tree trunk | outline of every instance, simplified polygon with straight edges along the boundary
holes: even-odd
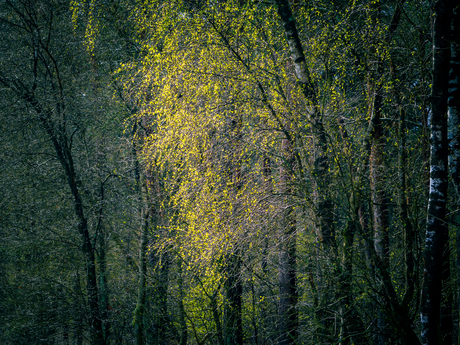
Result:
[[[335,232],[333,218],[333,203],[331,197],[328,193],[328,183],[327,176],[329,169],[329,165],[327,157],[327,145],[326,132],[320,115],[318,109],[318,104],[315,89],[310,77],[310,73],[307,67],[303,48],[300,40],[291,8],[287,0],[275,0],[278,7],[278,13],[283,23],[285,34],[289,48],[291,57],[295,67],[295,74],[299,85],[305,98],[308,109],[305,110],[309,114],[313,128],[313,133],[315,145],[315,149],[314,172],[313,176],[316,186],[316,204],[319,235],[320,239],[324,244],[326,249],[336,248],[335,237]],[[291,145],[294,145],[293,139],[289,135],[288,139]]]
[[[156,337],[157,344],[160,345],[167,343],[167,339],[173,330],[172,326],[173,326],[168,313],[168,288],[169,282],[170,260],[170,255],[168,251],[162,253],[161,261],[157,267],[158,271],[157,273],[156,292],[155,298],[158,308],[157,336]]]
[[[353,282],[353,250],[354,236],[358,225],[355,217],[352,217],[347,223],[343,232],[343,249],[340,269],[338,273],[339,284],[338,285],[338,294],[337,298],[341,300],[340,306],[341,310],[341,317],[340,344],[343,345],[357,343],[360,336],[364,340],[365,328],[360,318],[357,314],[354,306],[352,280]]]
[[[95,345],[104,344],[102,325],[100,314],[98,293],[96,269],[95,251],[90,236],[88,226],[87,219],[84,213],[83,204],[79,188],[77,184],[78,179],[76,173],[74,165],[72,152],[67,135],[65,127],[61,124],[55,124],[52,119],[52,111],[44,108],[35,98],[33,94],[20,95],[24,99],[34,108],[42,125],[50,140],[55,150],[56,154],[65,174],[73,199],[76,217],[78,221],[77,229],[82,237],[82,250],[86,259],[86,279],[87,297],[90,308],[90,326],[92,338]],[[63,120],[65,124],[65,118],[64,114],[58,114]],[[64,111],[62,105],[56,108]]]
[[[227,302],[225,306],[225,345],[239,345],[243,344],[242,319],[242,287],[240,274],[241,268],[241,260],[238,252],[228,254],[226,260],[227,266],[225,282],[225,287]]]
[[[371,141],[369,158],[370,184],[372,207],[371,207],[374,238],[374,245],[376,254],[379,258],[379,260],[386,270],[390,270],[389,241],[389,219],[388,198],[385,189],[385,145],[384,128],[382,123],[384,96],[383,98],[382,76],[384,72],[384,58],[381,53],[371,44],[369,55],[374,57],[377,62],[375,70],[369,75],[368,88],[368,94],[372,101],[369,108],[370,120],[370,129]],[[377,335],[373,344],[385,344],[389,340],[387,339],[388,327],[387,312],[390,307],[387,301],[387,296],[382,296],[378,298],[378,306],[376,314]],[[403,5],[406,0],[399,0],[393,14],[391,22],[385,34],[384,41],[389,45],[399,24]],[[371,10],[370,16],[373,26],[378,27],[381,20],[382,5],[380,1],[376,1],[369,5]],[[379,285],[383,286],[380,275],[375,270],[373,278],[379,281]],[[390,60],[390,72],[394,80],[394,66],[392,66]],[[398,93],[393,89],[396,99],[400,98]],[[400,214],[407,218],[405,213],[405,207]],[[401,190],[405,191],[405,185],[400,185]],[[400,155],[400,159],[404,161],[404,155]],[[409,225],[406,221],[404,225]]]
[[[101,206],[100,206],[98,223],[96,229],[97,238],[99,239],[98,261],[99,263],[99,290],[100,302],[101,316],[103,331],[103,336],[105,344],[109,344],[110,328],[109,316],[108,312],[109,306],[109,296],[107,280],[107,274],[106,247],[104,227],[102,222],[103,216],[104,192],[104,183],[102,183],[100,189],[100,198]]]
[[[382,96],[380,86],[375,91],[371,118],[373,131],[372,132],[372,141],[371,152],[369,161],[370,169],[370,178],[372,205],[372,211],[374,231],[374,243],[376,251],[380,258],[389,266],[389,255],[388,217],[387,200],[384,189],[384,151],[385,139],[383,135],[383,129],[381,119]]]
[[[281,229],[280,240],[279,263],[279,308],[280,328],[279,345],[297,344],[298,330],[297,291],[296,276],[296,231],[295,210],[293,206],[288,206],[283,215],[283,228]],[[290,199],[286,197],[288,201]]]
[[[180,345],[187,345],[188,333],[187,325],[186,320],[186,314],[184,305],[183,301],[185,296],[184,290],[183,273],[183,263],[182,258],[179,257],[178,268],[178,278],[179,300],[178,302],[179,306],[179,313],[180,335]]]
[[[373,85],[373,102],[370,110],[371,114],[372,141],[369,161],[372,208],[372,221],[374,232],[374,245],[377,254],[387,268],[389,266],[389,243],[387,198],[385,194],[384,167],[384,153],[385,139],[383,135],[383,127],[381,122],[382,110],[382,90],[380,85],[377,83]],[[385,304],[380,298],[377,314],[376,324],[378,331],[374,344],[378,345],[386,343],[386,320],[384,310],[388,308]],[[382,62],[379,62],[377,74],[383,73]]]
[[[76,217],[78,221],[77,229],[83,239],[82,250],[86,258],[86,279],[87,297],[90,308],[90,325],[92,339],[95,345],[104,344],[103,329],[100,314],[96,269],[95,251],[90,237],[87,220],[83,208],[83,203],[79,189],[77,185],[78,180],[76,174],[71,149],[68,144],[68,139],[64,128],[60,128],[57,134],[51,122],[51,111],[44,111],[40,104],[30,95],[30,102],[38,112],[39,118],[53,145],[58,158],[66,176],[71,193],[73,197]]]
[[[225,259],[226,267],[226,274],[224,287],[226,292],[227,302],[224,308],[225,319],[224,328],[224,337],[225,345],[238,345],[243,344],[242,301],[242,297],[241,264],[240,250],[238,243],[234,243],[232,247],[232,252],[227,254]],[[236,193],[241,187],[241,154],[242,124],[242,117],[238,116],[237,118],[232,120],[230,131],[232,137],[231,142],[231,149],[233,153],[231,176]],[[237,206],[235,205],[235,214],[237,211]]]
[[[136,307],[133,313],[134,317],[133,321],[136,345],[143,345],[145,342],[144,315],[145,311],[146,289],[147,257],[148,235],[149,225],[148,190],[146,178],[141,177],[139,159],[138,161],[136,144],[133,141],[132,146],[132,155],[134,166],[135,189],[137,193],[141,198],[141,209],[140,214],[141,218],[140,233],[139,260],[138,293]],[[135,123],[133,127],[132,138],[136,135],[137,123]]]
[[[216,330],[216,336],[219,345],[225,345],[224,340],[222,325],[220,318],[219,307],[218,308],[217,298],[219,291],[220,287],[219,289],[216,289],[210,297],[210,307],[212,311],[213,315],[213,319]]]
[[[316,93],[306,63],[305,56],[291,9],[288,0],[276,0],[278,14],[284,26],[284,31],[295,70],[297,82],[300,87],[307,106],[306,112],[309,114],[313,129],[315,148],[314,170],[313,177],[315,185],[315,202],[318,227],[318,236],[326,251],[333,255],[335,251],[330,249],[336,248],[334,224],[333,219],[333,203],[329,195],[326,181],[329,168],[327,156],[327,145],[326,134],[318,108]],[[295,255],[295,215],[293,209],[285,211],[284,232],[281,243],[283,247],[280,253],[280,304],[281,330],[280,344],[287,344],[296,343],[297,337],[298,318],[296,308],[297,301]],[[288,128],[285,128],[286,137],[284,146],[295,146],[294,140],[289,133]],[[291,158],[289,162],[294,162]],[[318,315],[322,314],[318,311]]]
[[[145,343],[144,334],[144,325],[145,321],[144,319],[146,295],[146,284],[147,262],[148,229],[149,231],[148,220],[148,209],[143,209],[141,213],[141,222],[142,220],[140,238],[139,261],[139,270],[138,293],[136,307],[133,313],[134,315],[134,326],[136,345],[142,345]]]
[[[81,306],[79,302],[80,296],[82,295],[80,282],[80,278],[78,270],[75,275],[75,279],[73,295],[74,299],[74,310],[76,311],[76,315],[73,321],[73,330],[74,328],[73,336],[75,345],[82,345],[83,343],[84,333],[83,318],[81,314]]]
[[[103,327],[103,335],[105,344],[109,344],[110,328],[109,317],[108,313],[109,301],[108,303],[109,295],[108,286],[107,282],[106,263],[106,252],[105,235],[103,231],[98,235],[100,236],[99,255],[99,290],[101,310],[101,316]]]
[[[430,157],[430,185],[424,257],[425,268],[421,300],[421,321],[422,329],[421,336],[422,344],[431,345],[442,343],[443,336],[441,332],[441,299],[443,267],[443,254],[448,242],[448,229],[446,221],[446,206],[448,185],[447,180],[448,147],[447,138],[447,98],[449,74],[450,46],[448,39],[450,35],[450,21],[452,10],[452,1],[446,0],[438,0],[435,5],[433,55],[433,78],[432,83]]]
[[[94,249],[91,242],[85,217],[80,224],[80,230],[83,234],[83,238],[84,242],[83,246],[83,250],[86,255],[86,267],[87,275],[86,279],[87,295],[89,302],[91,316],[90,319],[90,327],[93,341],[95,345],[104,344],[102,325],[100,315],[98,294],[96,270]]]
[[[448,100],[448,138],[450,149],[449,160],[450,172],[454,186],[455,212],[453,218],[453,223],[452,227],[456,235],[456,261],[457,267],[460,267],[460,231],[459,227],[460,221],[460,133],[459,129],[460,123],[460,33],[460,9],[458,5],[453,11],[452,26],[452,32],[451,55],[449,77]],[[454,344],[460,344],[460,274],[457,273],[457,302],[454,308],[455,310]]]

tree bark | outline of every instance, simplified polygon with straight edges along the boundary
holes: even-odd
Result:
[[[452,2],[448,0],[438,0],[435,4],[433,54],[433,75],[432,84],[430,154],[430,184],[424,256],[424,262],[425,266],[421,300],[421,323],[422,327],[421,338],[422,344],[427,345],[441,344],[443,337],[441,333],[441,301],[443,262],[443,255],[445,248],[448,244],[448,229],[446,221],[446,206],[448,185],[447,180],[448,149],[447,136],[447,98],[449,74],[450,48],[449,40],[450,34],[450,22],[452,10]]]
[[[242,265],[239,243],[234,243],[232,247],[232,251],[226,255],[226,274],[224,286],[227,300],[224,310],[225,317],[224,330],[224,337],[225,345],[239,345],[243,344],[242,300],[243,289],[241,275],[241,263]],[[233,154],[233,158],[231,164],[231,177],[236,193],[241,187],[241,154],[242,124],[242,119],[241,115],[231,120],[230,134],[232,138],[230,143]],[[235,205],[235,212],[237,212],[237,206]]]
[[[456,261],[457,267],[460,267],[460,231],[459,227],[460,221],[460,133],[459,129],[460,123],[460,32],[460,6],[457,5],[453,10],[452,14],[451,37],[451,53],[449,77],[448,98],[448,130],[450,175],[452,179],[454,187],[455,212],[453,216],[453,223],[452,228],[456,235]],[[460,343],[460,275],[457,273],[457,302],[454,308],[454,314],[456,319],[453,331],[454,339],[454,344]]]
[[[75,170],[72,153],[65,129],[61,124],[55,125],[51,119],[51,111],[43,109],[41,105],[35,98],[33,94],[27,94],[23,96],[27,102],[33,106],[38,115],[40,121],[54,147],[56,154],[65,174],[73,199],[76,217],[78,221],[77,229],[83,239],[82,250],[86,258],[86,280],[87,296],[91,314],[90,321],[90,325],[92,338],[95,345],[104,344],[102,324],[100,313],[98,291],[96,269],[95,251],[90,236],[86,217],[84,213],[83,203],[77,182],[78,181]],[[57,134],[55,127],[59,128]],[[62,109],[62,105],[56,109]]]
[[[372,102],[371,113],[372,140],[371,151],[369,159],[370,179],[372,206],[372,214],[374,233],[374,245],[377,254],[387,268],[389,266],[389,247],[388,216],[387,199],[384,187],[384,153],[385,139],[383,135],[383,127],[381,122],[382,102],[382,90],[378,82],[376,83]],[[376,323],[378,331],[374,344],[378,345],[386,343],[386,319],[383,311],[387,308],[382,299],[380,299]],[[379,74],[383,73],[382,62],[379,62],[378,71]]]
[[[146,307],[145,305],[146,299],[146,284],[147,262],[148,228],[149,230],[148,221],[148,209],[143,209],[141,213],[141,232],[140,237],[139,260],[139,270],[138,293],[136,307],[133,313],[134,315],[134,326],[136,345],[142,345],[145,343],[144,334],[144,315]]]
[[[389,220],[388,198],[385,188],[385,171],[386,167],[385,158],[385,147],[386,143],[382,121],[383,114],[384,92],[382,85],[382,76],[384,72],[384,64],[385,60],[381,53],[371,44],[370,55],[378,62],[374,72],[369,74],[368,91],[371,102],[369,107],[370,123],[369,128],[371,138],[369,159],[370,181],[371,197],[372,205],[371,209],[375,251],[387,271],[390,267]],[[384,344],[388,341],[387,336],[388,321],[386,312],[390,307],[386,301],[386,297],[380,297],[378,301],[378,306],[376,319],[377,333],[374,344]],[[393,14],[392,19],[384,37],[385,43],[389,45],[399,25],[403,5],[406,0],[399,0]],[[371,12],[370,18],[374,27],[378,27],[381,20],[382,5],[380,1],[376,1],[369,5]],[[390,60],[390,72],[394,80],[394,67]],[[407,218],[405,213],[406,209],[402,206],[401,216]],[[377,281],[381,279],[377,271],[373,273]],[[404,151],[400,151],[400,159],[405,160]],[[399,94],[393,89],[396,99],[399,99]],[[405,185],[400,185],[401,190],[405,191]],[[404,220],[405,225],[409,225]],[[382,284],[381,280],[378,284]]]
[[[304,52],[291,8],[288,0],[276,0],[279,18],[281,19],[291,58],[294,64],[297,83],[301,90],[306,103],[306,111],[312,125],[314,148],[314,164],[313,179],[315,187],[314,194],[317,224],[318,237],[329,259],[335,260],[337,247],[333,215],[334,204],[330,195],[327,176],[329,172],[329,165],[327,153],[328,147],[326,133],[318,107],[318,102],[315,87],[311,79]],[[298,316],[294,311],[296,307],[297,299],[295,276],[295,236],[287,244],[283,262],[290,263],[292,268],[284,267],[280,264],[285,276],[283,280],[290,283],[292,287],[283,289],[279,291],[291,295],[289,302],[291,306],[283,308],[287,311],[291,310],[292,316],[283,318],[287,324],[282,325],[293,328],[285,332],[289,337],[281,338],[280,344],[295,343],[297,338]],[[286,233],[295,233],[295,221],[285,221]],[[290,136],[286,136],[290,146],[295,147],[295,140]],[[317,310],[317,317],[321,318],[321,310]],[[319,326],[324,320],[317,320]]]
[[[6,4],[14,13],[20,17],[24,25],[25,33],[24,39],[29,41],[33,50],[31,57],[30,70],[23,73],[29,72],[32,77],[31,84],[15,76],[13,78],[4,76],[3,71],[0,71],[0,84],[14,93],[21,100],[34,110],[38,121],[49,140],[61,166],[71,194],[77,224],[76,228],[81,237],[82,243],[81,251],[85,257],[87,300],[90,310],[89,323],[91,339],[95,345],[104,344],[103,330],[100,312],[96,268],[95,249],[90,236],[87,217],[84,210],[84,206],[73,158],[72,137],[68,132],[68,109],[66,109],[67,101],[64,96],[63,76],[61,66],[48,42],[54,33],[50,30],[56,30],[52,21],[55,8],[41,8],[45,13],[48,9],[47,15],[49,19],[46,24],[49,28],[46,36],[48,41],[38,34],[41,25],[38,21],[39,16],[33,2],[24,2],[20,4],[15,2],[7,2]],[[40,99],[41,95],[36,88],[45,87],[46,91],[52,96],[53,102],[52,104]],[[45,67],[48,73],[45,81],[40,79],[40,67]]]
[[[307,67],[303,48],[299,36],[292,11],[287,0],[276,0],[279,16],[283,23],[284,30],[290,53],[295,69],[295,73],[298,84],[301,89],[307,103],[307,110],[312,124],[315,147],[314,172],[313,176],[316,186],[316,205],[320,239],[325,245],[326,249],[334,248],[336,247],[333,217],[333,209],[334,205],[328,191],[328,183],[327,176],[329,169],[329,165],[327,157],[327,141],[326,133],[318,107],[316,92]],[[290,137],[291,145],[295,144]]]
[[[238,252],[228,254],[226,260],[227,266],[225,282],[225,289],[227,302],[225,306],[225,345],[243,345],[242,318],[242,288],[240,272],[241,270],[241,260]]]
[[[184,288],[183,273],[183,261],[180,256],[177,264],[178,268],[178,278],[179,300],[178,302],[179,306],[179,313],[180,335],[180,345],[187,345],[188,333],[187,325],[186,320],[186,314],[184,305],[183,301],[185,296]]]
[[[296,229],[295,208],[289,204],[293,202],[289,196],[291,191],[289,186],[290,180],[288,169],[284,169],[281,178],[286,208],[283,213],[283,226],[280,230],[279,270],[279,310],[280,326],[279,345],[296,344],[298,335],[297,286],[296,277]],[[288,140],[283,138],[282,144],[287,164],[293,165],[292,149]]]
[[[109,313],[108,315],[109,303],[109,291],[107,281],[106,241],[103,222],[102,223],[103,216],[104,194],[104,181],[100,188],[100,198],[101,206],[100,206],[98,223],[96,227],[96,235],[99,240],[98,256],[99,270],[99,292],[100,300],[101,318],[103,330],[103,336],[105,344],[109,344],[110,330]]]

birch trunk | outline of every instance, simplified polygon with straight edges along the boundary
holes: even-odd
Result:
[[[313,176],[315,187],[315,196],[316,215],[318,227],[318,236],[328,254],[333,258],[336,250],[335,232],[333,218],[333,203],[328,191],[328,183],[327,176],[329,169],[326,134],[321,115],[319,113],[316,92],[307,66],[304,51],[299,36],[292,11],[287,0],[276,0],[279,16],[282,22],[291,58],[294,64],[297,83],[300,87],[306,102],[308,115],[312,124],[315,147],[314,168]],[[295,221],[285,220],[285,227],[282,244],[284,247],[280,255],[280,315],[283,320],[281,333],[280,344],[286,344],[295,343],[297,338],[298,317],[295,311],[297,302],[295,274],[295,237],[289,234],[295,232]],[[289,145],[294,145],[294,140],[287,137],[286,142],[289,138]],[[290,213],[287,209],[286,216]]]
[[[309,71],[307,67],[303,48],[300,40],[291,8],[287,0],[275,0],[278,7],[278,13],[283,23],[286,39],[289,47],[291,58],[294,64],[297,81],[302,91],[308,106],[307,113],[308,111],[313,127],[313,132],[315,145],[314,178],[316,186],[316,193],[317,197],[316,204],[320,238],[327,248],[336,248],[333,216],[333,203],[331,197],[328,193],[328,183],[327,176],[329,169],[329,165],[327,157],[327,144],[326,133],[318,107],[317,97],[314,86],[311,80]]]
[[[456,210],[453,217],[454,225],[452,226],[456,236],[456,261],[457,267],[460,267],[460,231],[459,227],[460,221],[460,133],[459,129],[460,121],[460,49],[460,8],[457,6],[453,11],[451,31],[452,38],[451,49],[451,55],[449,77],[448,100],[448,138],[450,149],[449,159],[450,173],[454,186],[455,195],[454,196]],[[457,303],[455,306],[455,333],[454,344],[460,343],[460,314],[460,275],[457,274]]]
[[[430,183],[424,259],[425,266],[421,300],[421,323],[422,327],[421,338],[422,344],[430,345],[441,344],[443,337],[440,324],[443,259],[443,252],[448,243],[448,229],[446,221],[447,179],[448,148],[447,137],[447,99],[449,72],[450,46],[448,39],[450,31],[450,21],[452,10],[452,2],[447,0],[438,0],[435,5],[433,53],[433,77],[432,84],[430,154]]]

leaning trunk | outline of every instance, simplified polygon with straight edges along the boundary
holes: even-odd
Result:
[[[321,115],[318,109],[318,103],[314,85],[310,77],[310,73],[307,66],[304,51],[302,45],[290,6],[288,0],[277,0],[278,13],[283,23],[286,38],[289,48],[290,54],[294,64],[296,78],[306,102],[312,125],[315,145],[315,151],[314,172],[313,176],[316,187],[316,204],[319,233],[320,239],[328,250],[336,247],[335,240],[335,232],[333,218],[333,204],[331,196],[328,193],[328,183],[327,176],[329,169],[329,165],[327,157],[327,137]],[[291,145],[294,145],[294,140],[285,129],[285,133]]]

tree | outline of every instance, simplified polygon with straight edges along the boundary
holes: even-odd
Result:
[[[1,2],[1,22],[3,34],[0,79],[2,98],[2,146],[5,151],[2,168],[10,165],[11,174],[5,175],[8,199],[4,226],[11,234],[7,242],[8,251],[20,253],[16,240],[25,234],[28,239],[20,243],[36,254],[11,255],[8,261],[8,286],[22,285],[25,294],[29,293],[35,306],[32,315],[24,324],[30,326],[29,344],[41,339],[75,339],[80,343],[86,333],[90,335],[93,343],[100,344],[109,342],[110,314],[107,261],[108,257],[109,220],[114,220],[115,193],[123,188],[117,182],[117,170],[124,165],[113,158],[124,150],[112,135],[122,133],[115,109],[106,103],[111,95],[100,90],[96,84],[101,81],[90,77],[95,68],[81,43],[80,34],[72,29],[69,2],[39,1]],[[24,315],[19,308],[8,317],[7,325],[20,325]],[[19,276],[12,273],[15,267],[24,267],[24,274]],[[10,339],[22,334],[12,326]],[[40,313],[48,308],[50,316],[41,320]],[[19,291],[11,297],[10,304],[22,295]],[[16,192],[22,194],[17,202],[11,198]],[[115,116],[106,118],[101,108]],[[23,298],[20,307],[27,306],[28,300]],[[33,281],[40,281],[35,288]],[[80,288],[87,290],[82,295]],[[18,216],[21,222],[14,221]]]
[[[5,39],[0,42],[0,141],[1,187],[0,228],[5,244],[0,247],[0,310],[0,334],[11,343],[35,343],[40,339],[57,343],[220,344],[354,344],[450,342],[452,332],[453,286],[459,274],[454,268],[454,232],[448,233],[446,223],[454,230],[458,206],[456,84],[456,14],[444,0],[435,3],[436,20],[431,28],[430,4],[399,0],[373,1],[191,1],[20,1],[1,2],[0,23]],[[449,123],[451,189],[447,195],[446,111]],[[448,50],[452,51],[450,76],[446,74]],[[443,15],[453,12],[453,29]],[[429,43],[432,34],[436,45],[444,48],[431,50]]]
[[[447,165],[448,161],[447,124],[447,96],[449,75],[450,45],[448,39],[450,30],[452,7],[449,1],[436,1],[435,8],[433,46],[433,77],[432,88],[430,154],[430,187],[424,256],[425,265],[421,304],[422,344],[440,344],[445,336],[441,334],[440,316],[441,312],[442,273],[445,268],[443,261],[449,259],[444,253],[449,237],[446,219],[447,185]]]

